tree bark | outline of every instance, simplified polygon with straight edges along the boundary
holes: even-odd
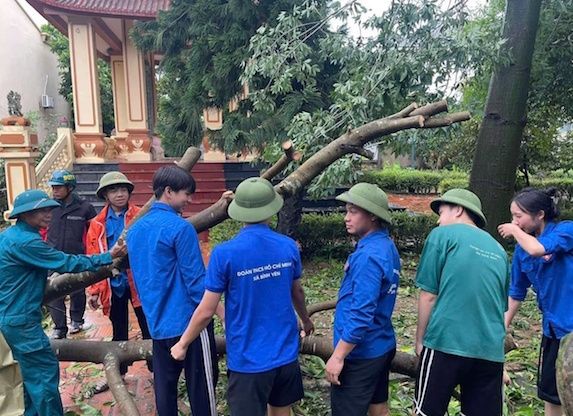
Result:
[[[479,131],[470,179],[470,187],[481,199],[484,212],[488,220],[487,229],[493,236],[498,236],[497,226],[509,219],[509,203],[513,195],[523,130],[526,123],[526,108],[530,73],[536,33],[540,14],[541,0],[507,0],[502,37],[508,41],[503,48],[512,53],[511,64],[499,67],[493,74],[490,83],[484,118]]]
[[[119,405],[123,415],[126,416],[139,416],[139,411],[134,401],[122,379],[120,371],[120,363],[118,359],[114,354],[108,353],[104,359],[104,367],[107,381],[110,389],[115,400]]]
[[[284,197],[284,205],[278,214],[277,231],[290,237],[294,235],[300,224],[302,219],[302,206],[304,191],[306,190],[302,189],[291,195]]]
[[[561,340],[556,367],[556,374],[558,391],[562,404],[562,410],[566,416],[573,416],[573,334],[569,334]]]

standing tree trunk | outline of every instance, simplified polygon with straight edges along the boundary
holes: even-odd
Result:
[[[278,218],[277,231],[290,237],[294,236],[296,231],[302,220],[302,210],[303,196],[305,191],[304,188],[291,195],[289,195],[284,198],[284,203],[283,207],[278,214]]]
[[[480,196],[488,222],[487,230],[495,236],[497,226],[507,220],[509,215],[509,203],[514,191],[521,139],[526,120],[526,107],[529,85],[529,80],[536,33],[540,14],[541,0],[507,0],[503,30],[503,36],[508,42],[502,47],[511,52],[511,61],[509,65],[500,67],[493,74],[490,83],[484,118],[479,131],[470,180],[470,188]]]

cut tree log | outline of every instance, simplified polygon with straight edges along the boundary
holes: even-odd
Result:
[[[556,374],[558,391],[562,406],[562,410],[566,416],[573,416],[573,333],[564,337],[560,342],[559,352],[556,364]]]
[[[150,359],[152,355],[152,344],[151,340],[123,341],[97,341],[65,340],[51,340],[51,345],[59,361],[90,362],[104,364],[109,386],[116,401],[120,404],[123,414],[127,416],[139,416],[137,408],[119,374],[119,364],[129,365],[136,361]],[[309,355],[320,357],[323,361],[327,361],[333,353],[333,344],[331,338],[311,335],[301,339],[300,354]],[[391,365],[391,372],[415,378],[419,359],[415,355],[397,351]],[[327,301],[309,305],[307,309],[310,315],[334,309],[337,301]],[[224,355],[226,351],[226,342],[224,338],[216,336],[216,347],[218,355]],[[512,336],[508,334],[505,341],[505,353],[517,348]]]

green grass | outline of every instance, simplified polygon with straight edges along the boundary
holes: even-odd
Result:
[[[522,306],[512,325],[515,339],[520,347],[507,355],[507,368],[512,378],[512,383],[505,390],[504,416],[530,416],[543,414],[543,402],[536,397],[536,376],[540,337],[540,316],[534,297],[531,293]],[[416,301],[417,291],[414,285],[415,274],[418,263],[418,256],[402,255],[403,269],[396,308],[393,320],[398,339],[398,349],[404,352],[413,353],[413,349],[416,320]],[[324,361],[317,357],[301,355],[300,360],[304,377],[305,391],[305,398],[293,408],[293,416],[326,416],[330,414],[329,386],[324,379]],[[335,299],[343,274],[344,262],[330,259],[313,259],[304,263],[304,276],[302,281],[308,304]],[[411,416],[413,407],[414,381],[406,377],[394,375],[390,385],[390,404],[392,416]],[[219,363],[220,373],[217,389],[218,407],[218,415],[229,415],[225,397],[226,385],[226,370],[224,357]],[[332,312],[318,314],[313,317],[318,334],[331,337]],[[457,400],[451,399],[448,415],[460,415],[460,405]],[[180,392],[182,397],[186,395],[183,387]]]

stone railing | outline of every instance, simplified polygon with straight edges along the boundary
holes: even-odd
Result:
[[[69,169],[72,167],[74,160],[74,155],[73,136],[72,129],[68,128],[57,128],[57,138],[53,145],[43,158],[37,165],[35,169],[36,175],[36,183],[38,188],[51,194],[51,190],[47,183],[53,172],[58,169]]]

